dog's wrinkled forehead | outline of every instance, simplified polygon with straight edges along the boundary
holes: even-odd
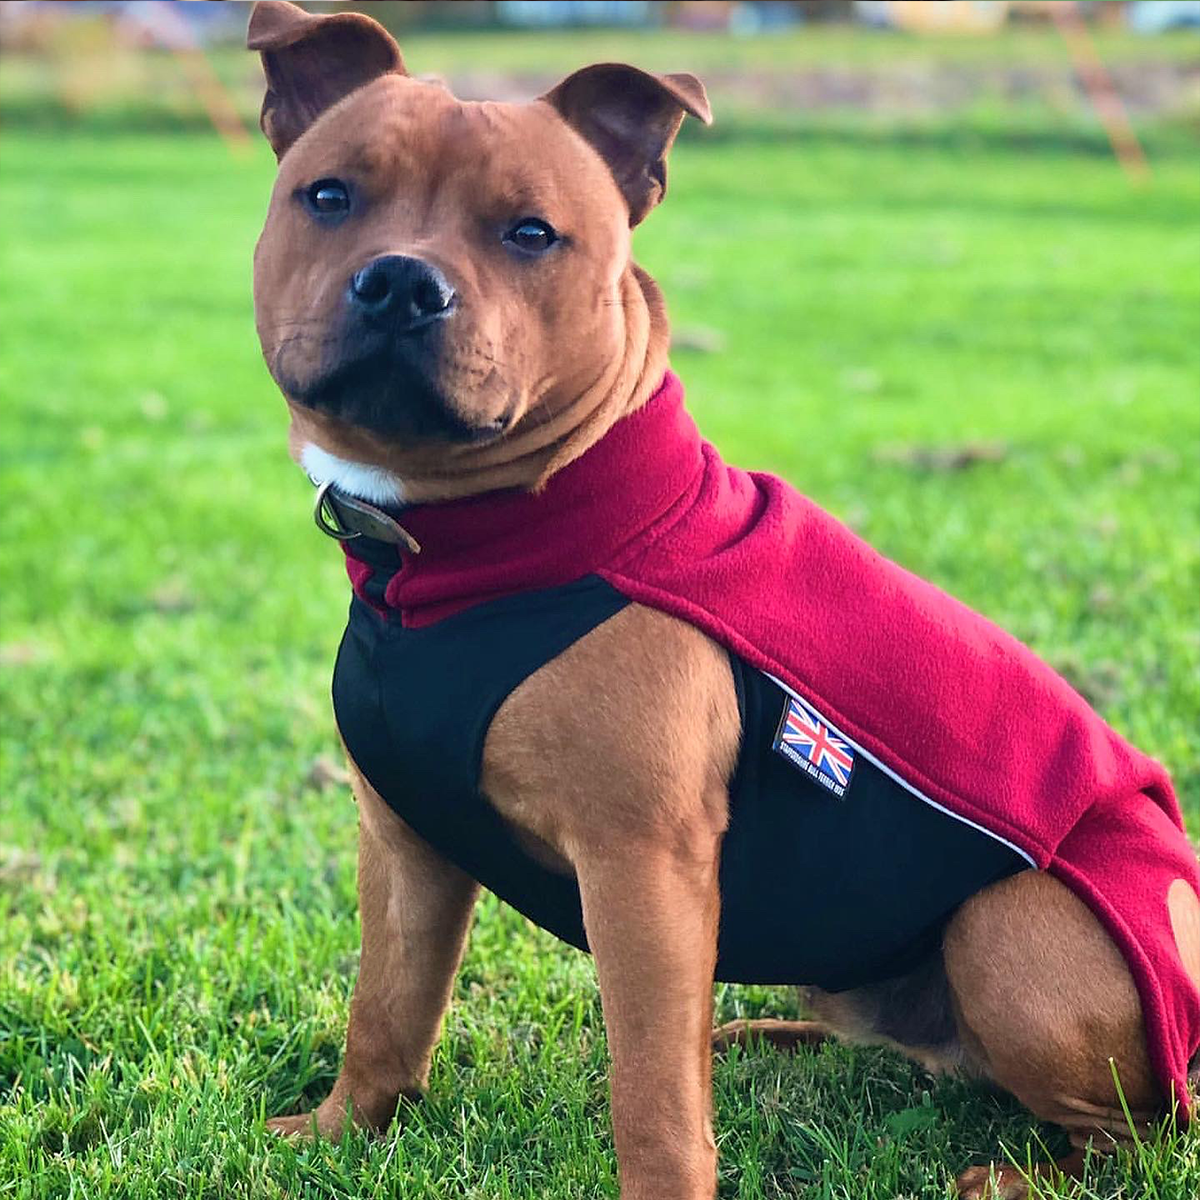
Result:
[[[376,202],[393,195],[414,204],[450,189],[462,192],[471,209],[533,210],[582,204],[606,215],[620,210],[620,195],[607,167],[546,102],[522,104],[461,101],[439,85],[397,76],[386,76],[351,94],[327,113],[294,145],[280,164],[281,187],[301,187],[323,176],[348,176]]]

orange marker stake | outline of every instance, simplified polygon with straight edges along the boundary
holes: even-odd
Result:
[[[1146,184],[1150,175],[1149,164],[1130,121],[1124,104],[1109,73],[1100,59],[1077,3],[1060,2],[1049,5],[1050,11],[1067,47],[1074,68],[1105,131],[1115,156],[1130,182],[1139,185]]]
[[[197,45],[190,27],[178,16],[169,0],[159,0],[155,8],[172,33],[167,46],[181,66],[190,86],[200,100],[213,126],[232,152],[240,157],[253,153],[252,141],[232,99],[201,48]]]

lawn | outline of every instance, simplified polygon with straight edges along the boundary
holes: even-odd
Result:
[[[475,1197],[496,1200],[615,1196],[601,1015],[591,964],[489,899],[482,904],[425,1102],[384,1138],[293,1148],[265,1135],[263,1117],[319,1100],[337,1072],[357,954],[354,804],[326,766],[338,754],[327,687],[348,593],[338,551],[311,526],[311,487],[286,457],[284,409],[259,359],[250,304],[250,256],[272,176],[268,151],[240,161],[206,135],[23,132],[9,125],[0,136],[0,422],[5,549],[0,563],[0,1197]],[[684,344],[674,357],[704,431],[735,461],[781,472],[895,558],[1002,622],[1059,667],[1118,728],[1172,767],[1194,833],[1200,833],[1200,173],[1175,134],[1147,138],[1155,172],[1148,188],[1133,191],[1095,139],[1059,138],[1046,114],[1040,138],[1006,141],[995,125],[885,137],[863,125],[740,124],[732,135],[688,135],[673,157],[670,198],[637,236],[638,256],[662,281]],[[890,1054],[832,1046],[786,1058],[762,1049],[716,1066],[722,1198],[946,1198],[954,1172],[1005,1147],[1021,1162],[1061,1143],[1014,1105],[960,1081],[936,1081]],[[1200,1138],[1164,1135],[1046,1196],[1191,1200],[1200,1192]],[[717,1018],[796,1011],[786,990],[720,987]]]

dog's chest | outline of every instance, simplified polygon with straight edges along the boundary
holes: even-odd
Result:
[[[741,750],[730,790],[730,819],[722,850],[718,979],[743,982],[816,984],[829,989],[849,987],[905,971],[936,945],[945,921],[964,898],[1024,864],[1006,845],[922,801],[834,730],[816,709],[731,655],[742,724]],[[537,923],[572,945],[587,948],[576,882],[529,849],[481,794],[482,748],[493,716],[508,696],[532,674],[626,605],[626,599],[599,578],[589,577],[563,587],[531,592],[480,605],[423,629],[403,629],[356,600],[335,671],[334,697],[340,731],[355,762],[393,809],[437,850]]]

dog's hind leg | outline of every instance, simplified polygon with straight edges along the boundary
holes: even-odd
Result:
[[[353,787],[360,813],[358,885],[363,951],[351,1006],[344,1063],[329,1097],[312,1112],[270,1120],[267,1128],[282,1135],[339,1137],[347,1122],[380,1131],[390,1123],[401,1095],[416,1097],[425,1087],[431,1058],[465,944],[478,885],[442,858],[399,819],[357,771],[353,771]]]
[[[1102,1151],[1131,1136],[1125,1106],[1136,1126],[1148,1126],[1163,1112],[1164,1100],[1150,1067],[1139,995],[1121,953],[1087,906],[1061,882],[1046,873],[1026,871],[997,883],[971,898],[952,919],[945,935],[944,960],[961,1040],[968,1055],[989,1078],[1021,1100],[1037,1117],[1068,1129],[1075,1152],[1041,1171],[1077,1174],[1083,1163],[1082,1149],[1094,1134],[1094,1149]],[[1028,1194],[1027,1174],[1009,1165],[971,1168],[958,1178],[959,1195],[975,1199],[1015,1200]]]
[[[1065,1158],[1033,1167],[1034,1176],[1080,1175],[1089,1139],[1100,1153],[1131,1137],[1123,1101],[1136,1128],[1150,1125],[1164,1112],[1164,1101],[1149,1064],[1140,1000],[1123,957],[1088,907],[1057,878],[1028,870],[985,889],[962,906],[947,926],[943,948],[907,975],[839,993],[804,989],[815,1021],[761,1023],[763,1039],[778,1045],[800,1045],[826,1031],[848,1041],[894,1047],[933,1071],[948,1071],[985,1078],[1020,1099],[1037,1117],[1067,1129],[1073,1149]],[[963,1200],[1015,1200],[1028,1194],[1030,1170],[996,1162],[966,1170],[956,1180]],[[1200,921],[1180,921],[1181,955],[1200,970]],[[713,1034],[717,1045],[753,1039],[756,1022],[735,1023],[747,1031],[740,1034],[726,1026]]]

